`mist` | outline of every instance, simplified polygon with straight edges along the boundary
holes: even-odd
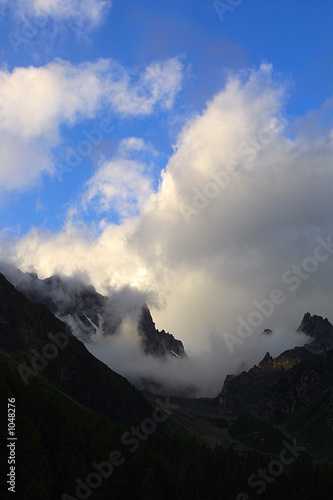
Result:
[[[222,389],[225,378],[230,374],[236,374],[249,369],[260,361],[268,351],[274,358],[286,350],[296,346],[301,346],[314,340],[302,333],[279,330],[269,335],[257,332],[237,353],[232,355],[226,348],[224,341],[218,336],[211,336],[207,338],[206,349],[200,352],[188,352],[188,357],[183,359],[169,355],[164,358],[143,355],[136,331],[136,324],[126,318],[114,336],[106,336],[98,335],[85,345],[91,353],[115,371],[125,377],[140,389],[147,389],[160,394],[190,397],[216,397]]]
[[[245,340],[235,336],[239,342],[229,344],[221,334],[209,332],[202,339],[201,350],[193,350],[185,348],[188,357],[180,358],[169,354],[164,357],[156,357],[144,354],[137,328],[143,304],[154,299],[133,288],[125,287],[119,290],[110,290],[107,297],[97,295],[98,303],[92,302],[94,316],[90,317],[85,314],[85,318],[92,324],[93,330],[88,333],[86,324],[82,322],[77,314],[56,315],[67,323],[76,337],[83,341],[90,352],[113,370],[125,377],[138,388],[149,390],[161,394],[169,394],[190,397],[216,397],[221,390],[226,376],[230,374],[236,374],[249,369],[263,358],[267,351],[275,357],[284,351],[297,345],[301,346],[313,340],[300,332],[284,330],[279,328],[268,334],[257,328]],[[81,300],[82,294],[95,291],[84,276],[64,277],[57,276],[46,282],[40,281],[36,275],[23,273],[11,265],[1,262],[0,270],[13,285],[31,297],[43,298],[43,302],[56,304],[63,310],[73,310],[73,306],[86,307]]]

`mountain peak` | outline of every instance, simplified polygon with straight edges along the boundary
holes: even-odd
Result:
[[[273,358],[268,351],[267,351],[264,357],[260,362],[258,366],[263,367],[261,366],[265,365],[270,362],[273,361]]]
[[[314,315],[313,316],[308,312],[304,314],[301,324],[298,329],[298,331],[301,331],[305,332],[305,330],[310,332],[317,327],[320,326],[332,327],[331,323],[329,322],[327,318],[323,318],[322,316]]]
[[[141,314],[138,323],[138,333],[142,340],[144,353],[156,356],[164,356],[168,353],[170,353],[176,357],[186,357],[184,347],[181,341],[175,339],[173,335],[163,330],[161,331],[157,330],[149,309],[146,303],[141,308]]]
[[[313,345],[317,345],[326,349],[333,347],[333,327],[331,323],[327,319],[317,315],[312,316],[309,312],[305,313],[300,325],[297,330],[298,332],[302,332],[314,339],[312,343]]]

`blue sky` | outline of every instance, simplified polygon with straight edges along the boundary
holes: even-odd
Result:
[[[62,18],[52,13],[37,15],[25,5],[34,2],[8,2],[2,1],[1,32],[1,67],[12,73],[17,67],[44,66],[58,58],[76,65],[85,61],[94,62],[101,58],[112,58],[131,71],[138,71],[155,61],[179,58],[183,65],[182,85],[170,110],[156,109],[149,115],[122,118],[113,113],[101,110],[90,119],[80,120],[73,124],[60,124],[62,139],[56,151],[62,157],[66,146],[75,148],[83,138],[82,129],[92,130],[103,116],[112,120],[115,130],[106,137],[102,154],[113,155],[122,139],[131,136],[141,137],[157,151],[154,160],[154,180],[157,185],[160,171],[165,167],[178,133],[188,117],[204,108],[206,102],[224,87],[227,70],[239,70],[243,68],[258,68],[262,62],[272,63],[276,78],[288,82],[289,98],[283,111],[290,116],[303,116],[310,111],[318,109],[332,93],[332,4],[324,0],[315,3],[308,1],[250,2],[245,0],[231,10],[223,12],[221,4],[216,10],[211,1],[142,1],[137,4],[125,0],[112,2],[111,8],[105,8],[98,23],[90,28],[88,19]],[[77,168],[64,174],[63,180],[43,172],[29,188],[21,190],[5,190],[1,198],[1,226],[23,234],[33,225],[53,230],[62,227],[68,205],[72,204],[91,175],[99,155],[95,150],[93,157],[85,156]],[[85,218],[93,218],[95,214],[87,212]],[[112,208],[108,216],[112,218]]]

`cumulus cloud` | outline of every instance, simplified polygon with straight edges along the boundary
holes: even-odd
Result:
[[[84,63],[76,66],[59,59],[42,67],[15,68],[12,72],[3,70],[0,75],[1,115],[1,129],[12,134],[16,134],[25,139],[40,137],[41,135],[52,138],[58,134],[59,123],[73,124],[80,117],[92,117],[101,98],[103,81],[109,68],[109,61],[101,60],[96,63]]]
[[[15,3],[15,14],[24,17],[32,17],[49,16],[55,21],[70,21],[75,23],[79,26],[87,28],[92,28],[100,24],[105,18],[112,4],[110,0],[17,0]],[[12,7],[13,2],[9,0],[2,0],[2,3]]]
[[[94,63],[89,62],[76,65],[59,59],[41,67],[16,68],[11,72],[4,70],[0,71],[0,164],[0,173],[1,189],[17,189],[22,190],[30,187],[38,178],[42,172],[54,173],[52,150],[61,143],[60,126],[64,125],[73,126],[83,120],[94,118],[102,108],[121,117],[152,114],[158,103],[164,109],[170,108],[180,87],[182,78],[182,66],[178,59],[174,59],[149,65],[142,73],[130,72],[119,64],[109,59],[102,59]]]
[[[313,115],[304,118],[300,129],[283,115],[287,86],[274,79],[272,67],[264,64],[259,70],[231,75],[224,89],[211,100],[200,114],[190,120],[179,135],[174,151],[162,173],[159,187],[144,204],[139,215],[126,218],[118,225],[106,223],[102,231],[94,233],[92,229],[68,226],[55,235],[34,230],[16,242],[12,258],[24,269],[34,268],[45,277],[57,271],[68,275],[79,269],[86,271],[99,290],[106,289],[108,283],[115,287],[130,284],[142,290],[156,290],[160,299],[160,307],[153,306],[152,312],[158,328],[168,330],[184,342],[186,350],[192,357],[207,352],[208,361],[203,370],[216,369],[219,377],[241,367],[241,360],[260,358],[269,343],[273,352],[294,346],[298,342],[293,334],[306,310],[331,319],[333,256],[326,250],[326,260],[313,262],[319,236],[325,241],[332,236],[332,131],[318,127],[316,132],[304,122],[311,122]],[[273,312],[255,327],[252,334],[237,346],[232,354],[222,334],[236,332],[241,319],[247,321],[250,314],[259,308],[253,303],[270,299],[275,289],[281,290],[284,302],[273,307]],[[284,277],[296,276],[300,269],[303,274],[296,289]],[[263,328],[272,328],[274,340],[260,341]],[[140,186],[142,178],[131,177]],[[99,187],[96,192],[103,198],[103,193]]]
[[[161,188],[142,213],[140,226],[130,242],[154,269],[158,279],[164,281],[169,294],[167,308],[156,316],[178,335],[183,331],[189,332],[187,336],[200,338],[206,329],[235,330],[237,316],[251,313],[254,301],[266,298],[273,289],[285,287],[281,280],[284,271],[312,255],[317,244],[315,235],[327,235],[331,230],[332,146],[332,134],[311,137],[300,134],[292,141],[287,134],[287,121],[281,114],[284,103],[285,87],[273,80],[271,66],[264,65],[259,71],[230,77],[225,89],[209,102],[205,111],[190,122],[180,135],[175,151],[162,175]],[[329,281],[332,276],[332,263],[329,259],[309,280],[303,280],[297,298],[292,294],[287,305],[277,312],[291,323],[296,312],[292,308],[300,294],[322,312],[331,297]],[[297,309],[299,315],[303,314],[304,301]],[[274,323],[277,319],[270,318],[269,322]]]

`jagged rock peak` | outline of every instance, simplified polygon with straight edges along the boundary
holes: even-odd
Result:
[[[260,367],[274,360],[273,359],[273,358],[268,351],[267,351],[264,357],[260,362],[258,366],[260,366]]]
[[[302,332],[311,334],[316,328],[321,327],[329,328],[333,328],[331,324],[326,317],[325,320],[323,317],[316,315],[310,316],[312,315],[308,312],[306,313],[305,313],[301,323],[297,331],[302,331]]]
[[[154,327],[155,327],[155,323],[152,318],[151,313],[147,304],[145,303],[142,307],[141,311],[141,315],[139,320],[139,324],[146,323],[151,325]]]
[[[302,332],[314,339],[311,345],[317,345],[322,347],[326,349],[333,347],[333,327],[329,320],[320,316],[315,315],[311,316],[311,315],[308,311],[304,316],[300,325],[297,331]]]
[[[180,340],[175,339],[173,335],[163,330],[159,331],[156,327],[147,304],[143,304],[138,323],[138,333],[142,339],[144,353],[156,356],[164,356],[167,354],[172,354],[173,356],[182,358],[187,356],[186,355],[183,344]]]

